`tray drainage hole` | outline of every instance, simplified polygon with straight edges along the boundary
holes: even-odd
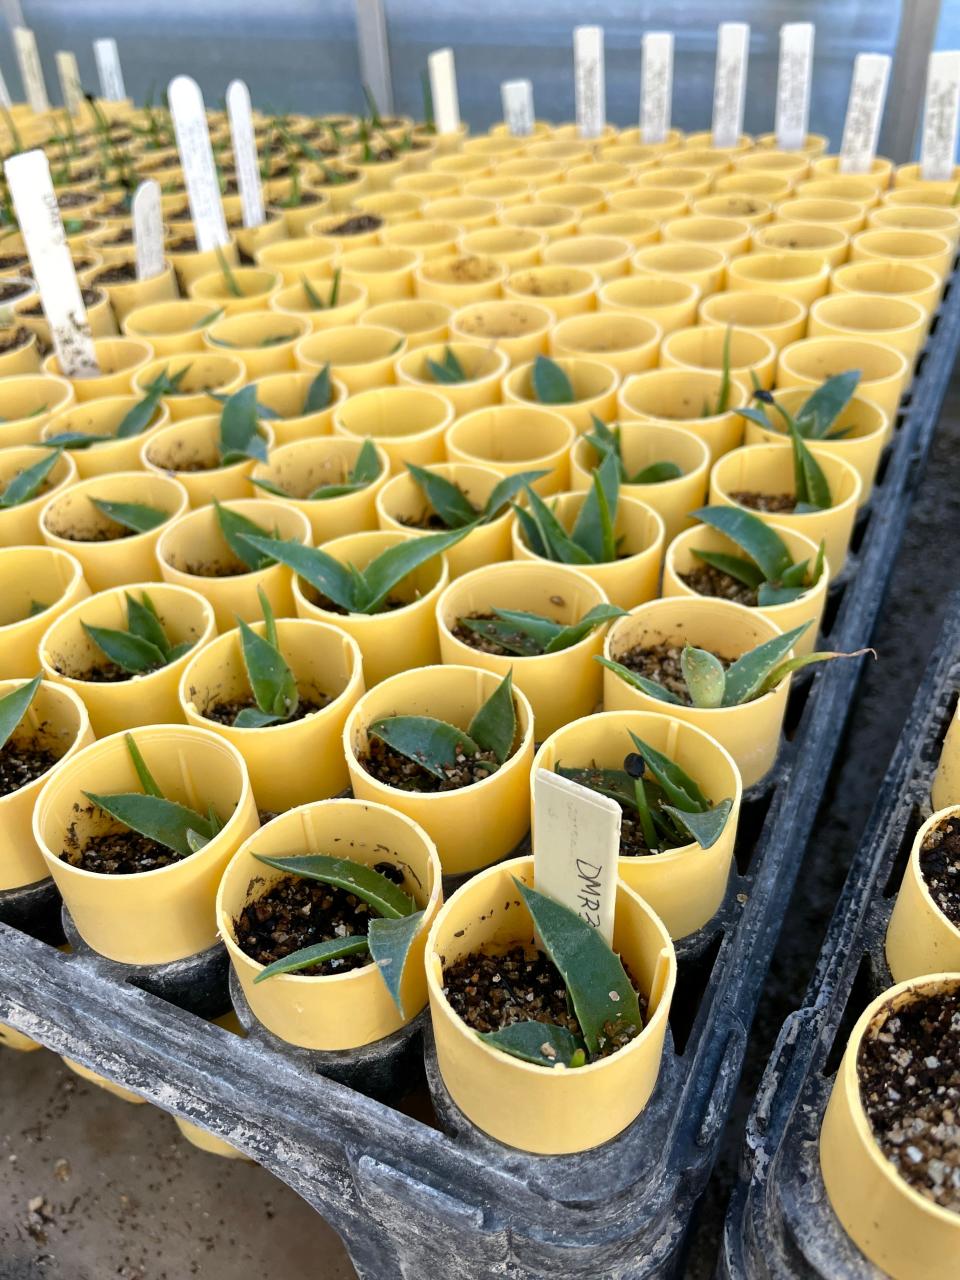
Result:
[[[822,1076],[832,1077],[837,1071],[851,1032],[863,1010],[873,997],[870,958],[865,953],[862,957],[833,1040],[821,1071]]]
[[[679,961],[678,968],[678,979],[669,1014],[669,1022],[677,1054],[682,1055],[685,1049],[720,949],[724,935],[721,930],[699,954]]]
[[[889,899],[898,892],[916,835],[923,821],[918,805],[913,805],[909,814],[883,890],[884,898]]]
[[[885,447],[880,457],[875,479],[875,486],[882,486],[884,482],[889,466],[893,451],[889,443]]]
[[[755,798],[745,801],[741,806],[735,848],[735,858],[738,871],[741,876],[745,876],[748,872],[759,842],[775,790],[772,786]]]
[[[859,551],[871,523],[872,510],[868,507],[858,514],[849,544],[849,554],[856,555]]]

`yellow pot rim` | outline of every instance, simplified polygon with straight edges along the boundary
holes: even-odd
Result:
[[[916,880],[919,885],[922,896],[950,935],[960,942],[960,927],[953,923],[939,905],[931,893],[920,863],[920,852],[923,841],[927,834],[947,817],[960,816],[960,805],[953,805],[934,812],[921,826],[915,836],[909,859],[914,868]],[[914,983],[919,979],[913,978]]]
[[[131,534],[122,540],[124,545],[132,548],[146,545],[151,539],[157,541],[158,531],[162,533],[173,522],[185,514],[189,504],[187,492],[171,473],[152,467],[148,472],[139,471],[114,472],[77,481],[66,489],[53,493],[40,511],[39,523],[42,534],[52,547],[66,551],[71,545],[83,545],[89,550],[100,544],[91,540],[67,539],[47,528],[47,517],[52,508],[66,495],[76,496],[80,491],[89,491],[103,485],[106,481],[125,480],[131,483],[144,478],[168,480],[177,488],[176,496],[179,505],[170,513],[162,524],[144,532]],[[171,497],[176,492],[172,488]]]

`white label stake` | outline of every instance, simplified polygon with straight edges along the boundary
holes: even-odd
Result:
[[[582,26],[574,29],[574,55],[576,118],[580,137],[591,139],[601,137],[604,131],[606,120],[604,45],[604,32],[601,26]]]
[[[569,908],[598,930],[608,945],[612,944],[622,811],[615,801],[549,770],[537,769],[534,781],[534,823],[533,838],[535,885],[538,890]]]
[[[858,54],[855,62],[843,133],[838,167],[840,172],[854,174],[869,172],[875,155],[884,106],[891,63],[891,56],[878,54]]]
[[[433,107],[435,128],[438,134],[447,134],[459,132],[461,122],[454,55],[452,49],[444,48],[429,54],[428,67]]]
[[[172,80],[168,87],[168,97],[177,145],[185,180],[198,249],[203,252],[227,245],[229,241],[202,95],[198,86],[192,78],[181,75]]]
[[[134,226],[137,280],[146,280],[161,274],[164,269],[164,257],[163,228],[160,185],[153,179],[140,182],[134,195],[131,209]]]
[[[783,150],[800,150],[805,143],[808,127],[815,31],[812,23],[789,23],[781,26],[777,90],[775,127],[778,147]]]
[[[952,177],[956,154],[958,131],[958,113],[960,109],[960,50],[930,53],[923,122],[920,170],[922,180],[949,181]]]
[[[644,35],[642,43],[640,128],[642,144],[658,144],[666,141],[671,127],[673,81],[674,41],[673,33],[661,32],[649,32]]]
[[[12,103],[8,89],[4,78],[2,72],[0,72],[0,104],[9,109]]]
[[[72,51],[58,51],[55,56],[64,106],[71,115],[76,116],[80,113],[84,100],[84,94],[76,57]]]
[[[532,81],[526,79],[503,82],[501,86],[501,94],[503,117],[509,134],[513,136],[529,136],[533,134],[535,121]]]
[[[226,97],[234,157],[241,200],[244,227],[259,227],[265,220],[258,156],[252,118],[251,99],[247,85],[241,80],[233,80],[228,87]]]
[[[718,28],[712,131],[714,148],[730,148],[736,146],[742,133],[743,127],[749,49],[750,27],[744,23],[722,23]]]
[[[24,87],[30,107],[35,113],[40,114],[49,110],[49,103],[35,36],[32,30],[18,25],[13,30],[15,49]]]
[[[70,251],[67,243],[47,160],[42,151],[33,149],[5,161],[4,169],[31,265],[31,273],[37,284],[62,372],[69,377],[90,377],[100,375],[90,327]]]
[[[96,39],[93,44],[101,90],[101,95],[104,99],[112,101],[122,101],[126,96],[125,88],[116,40],[112,38]]]

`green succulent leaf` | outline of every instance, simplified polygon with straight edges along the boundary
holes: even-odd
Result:
[[[375,612],[383,605],[391,591],[409,574],[421,565],[446,551],[471,532],[476,525],[472,524],[450,532],[433,534],[413,538],[393,545],[369,563],[362,575],[366,594],[360,610],[368,613]]]
[[[569,648],[578,643],[597,627],[617,618],[625,616],[626,611],[619,607],[611,604],[601,604],[594,607],[578,621],[562,628],[546,645],[544,652],[550,654]]]
[[[869,654],[876,658],[875,650],[865,648],[849,653],[829,651],[814,652],[787,660],[782,663],[769,673],[761,687],[761,693],[765,693],[776,687],[782,679],[796,671],[811,665],[843,658],[856,658]]]
[[[406,758],[419,765],[436,778],[445,779],[447,770],[455,767],[459,756],[475,756],[480,748],[467,732],[452,724],[432,717],[399,715],[379,719],[370,723],[367,732]]]
[[[630,731],[630,736],[636,750],[671,803],[686,812],[704,812],[710,807],[710,803],[697,782],[678,764]]]
[[[61,454],[59,450],[55,450],[38,462],[22,470],[10,480],[0,496],[0,509],[8,509],[30,501],[40,493],[47,478],[60,460]]]
[[[192,327],[194,331],[203,329],[213,324],[223,316],[225,308],[221,306],[203,317]]]
[[[269,538],[267,530],[252,520],[238,512],[215,501],[214,505],[217,521],[221,532],[231,552],[252,573],[267,567],[275,561],[269,549],[257,548],[255,552],[251,546],[251,539],[260,538],[270,543],[276,540]]]
[[[803,509],[812,511],[826,509],[832,506],[832,498],[827,480],[819,464],[810,451],[798,430],[793,426],[790,431],[793,454],[796,505],[795,514]]]
[[[140,674],[153,671],[167,664],[166,652],[150,641],[127,631],[93,626],[83,622],[82,626],[85,633],[107,658],[129,674]]]
[[[362,612],[356,601],[356,582],[349,568],[321,549],[307,547],[295,539],[287,540],[266,536],[262,529],[256,534],[244,534],[241,540],[259,554],[261,563],[279,562],[288,566],[321,594],[349,612]]]
[[[196,851],[196,842],[190,843],[188,833],[193,832],[207,841],[214,836],[208,820],[186,806],[155,795],[135,793],[104,795],[96,793],[83,792],[88,800],[128,828],[156,841],[184,858]]]
[[[0,750],[4,747],[25,716],[42,682],[42,675],[37,675],[0,699]]]
[[[113,441],[115,437],[109,434],[99,434],[76,431],[66,431],[47,438],[41,442],[44,447],[59,451],[65,449],[74,451],[87,449],[99,444]]]
[[[446,345],[442,360],[438,362],[428,357],[425,364],[434,382],[445,384],[457,384],[466,382],[470,380],[457,357],[450,347]]]
[[[742,655],[727,669],[725,689],[722,705],[726,707],[741,705],[758,697],[768,686],[769,677],[780,665],[795,642],[809,627],[811,623],[807,622],[767,641]]]
[[[363,487],[377,480],[381,473],[382,465],[378,454],[376,445],[372,438],[366,438],[362,445],[351,473],[351,483],[359,487]]]
[[[267,461],[267,442],[258,431],[258,417],[259,409],[256,384],[250,384],[229,396],[224,404],[220,419],[218,450],[222,466],[228,466],[251,458],[261,461]]]
[[[411,896],[386,876],[364,864],[323,854],[300,855],[289,857],[273,857],[254,853],[257,860],[286,873],[311,879],[343,889],[358,897],[386,918],[397,919],[411,915],[416,908]]]
[[[437,473],[407,462],[407,469],[418,487],[446,526],[451,529],[460,528],[477,520],[479,513],[462,491],[459,486]]]
[[[490,494],[482,513],[484,522],[490,522],[502,513],[519,493],[527,486],[532,486],[538,479],[549,474],[547,470],[536,470],[517,473],[506,477],[499,481]]]
[[[654,681],[640,675],[636,672],[616,661],[597,654],[595,660],[621,678],[630,686],[652,697],[669,704],[676,705],[684,705],[683,700],[665,687]]]
[[[538,656],[543,653],[543,648],[533,636],[520,631],[518,627],[501,618],[485,619],[465,616],[458,619],[459,625],[476,634],[494,642],[509,654],[520,657]]]
[[[238,618],[243,659],[249,683],[260,714],[271,718],[270,723],[289,718],[298,709],[299,699],[296,678],[281,654],[277,640],[275,622],[269,601],[261,588],[258,592],[266,623],[266,636],[260,636],[243,620]],[[242,710],[234,721],[235,727],[264,727],[250,724],[251,717]]]
[[[512,508],[527,546],[533,553],[544,558],[548,558],[547,547],[541,535],[540,528],[534,516],[524,508],[515,503]]]
[[[522,1060],[546,1067],[562,1066],[571,1068],[583,1065],[586,1060],[584,1043],[566,1028],[555,1024],[530,1020],[512,1023],[494,1032],[478,1033],[483,1041],[489,1045]]]
[[[720,505],[704,507],[693,511],[691,515],[721,533],[732,541],[759,567],[761,574],[759,581],[748,585],[758,586],[761,581],[778,582],[793,563],[792,558],[786,545],[777,532],[752,513],[742,508]]]
[[[688,645],[681,652],[681,670],[694,706],[702,708],[715,708],[723,705],[725,684],[725,669],[717,657],[708,651]]]
[[[558,763],[555,767],[555,772],[592,790],[633,808],[636,807],[634,779],[623,770],[594,768],[565,767]]]
[[[170,653],[170,647],[155,607],[148,594],[144,590],[141,594],[141,600],[138,601],[126,591],[125,596],[127,608],[127,622],[129,632],[151,643],[166,655]]]
[[[501,766],[510,754],[517,728],[517,721],[513,695],[512,675],[510,671],[476,713],[468,726],[468,735],[483,750],[492,751]]]
[[[361,953],[368,950],[368,941],[366,937],[350,936],[331,939],[297,950],[265,967],[254,979],[254,985],[280,974],[295,973],[327,961]]]
[[[115,434],[117,439],[126,439],[138,436],[144,432],[152,421],[156,412],[161,399],[160,390],[150,391],[135,405],[126,413],[119,423]]]
[[[722,351],[722,365],[721,384],[712,414],[718,416],[727,412],[730,406],[730,402],[732,386],[731,375],[731,348],[732,326],[727,325]]]
[[[144,504],[107,501],[91,497],[90,501],[104,516],[125,528],[138,533],[148,532],[160,526],[170,518],[169,512]]]
[[[614,529],[619,497],[619,466],[616,456],[609,452],[593,474],[592,485],[581,507],[570,535],[572,541],[584,550],[595,564],[612,562],[617,556],[617,542]]]
[[[226,287],[231,296],[239,298],[244,296],[232,268],[225,255],[222,248],[218,245],[215,249],[219,267]]]
[[[408,1016],[402,1001],[402,979],[410,949],[423,924],[424,911],[416,911],[400,919],[372,918],[368,921],[368,943],[371,956],[378,967],[382,978],[402,1017]]]
[[[536,525],[540,543],[543,547],[546,558],[562,563],[581,565],[594,563],[589,553],[568,534],[556,516],[536,491],[527,486],[524,491],[529,505],[529,515]],[[514,510],[519,513],[522,509],[515,505]],[[518,514],[525,529],[526,524]]]
[[[681,468],[675,463],[671,461],[659,461],[651,464],[626,479],[626,483],[633,485],[652,484],[658,484],[680,478],[684,474]]]
[[[720,839],[732,809],[732,801],[727,798],[703,812],[697,812],[683,809],[675,806],[665,805],[664,809],[704,849],[710,848]]]
[[[854,395],[861,376],[859,370],[852,370],[831,377],[821,384],[805,402],[796,414],[796,421],[802,435],[809,438],[822,439],[830,433],[830,429]]]
[[[697,548],[691,548],[692,554],[698,559],[722,572],[727,574],[751,589],[756,590],[764,583],[763,571],[755,564],[743,558]]]
[[[535,401],[544,404],[568,404],[575,402],[575,394],[571,380],[563,368],[551,359],[542,355],[536,355],[531,373],[531,385]]]
[[[804,586],[792,587],[762,583],[757,592],[757,602],[759,607],[764,608],[773,607],[783,604],[792,602],[804,595],[809,588]]]

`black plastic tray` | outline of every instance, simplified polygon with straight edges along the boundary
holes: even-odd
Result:
[[[415,1092],[405,1111],[338,1082],[359,1077],[348,1062],[335,1063],[337,1079],[319,1073],[328,1065],[256,1032],[241,1040],[177,1005],[177,982],[120,969],[82,948],[67,956],[50,946],[50,912],[0,894],[0,933],[0,1020],[234,1144],[301,1194],[342,1234],[358,1273],[369,1280],[424,1280],[429,1276],[525,1280],[560,1275],[621,1280],[676,1275],[693,1206],[706,1185],[740,1074],[749,1028],[861,669],[859,660],[834,663],[795,683],[788,706],[783,747],[773,774],[744,797],[733,876],[722,909],[708,927],[679,944],[680,972],[658,1086],[645,1112],[626,1133],[601,1148],[577,1157],[533,1157],[502,1146],[481,1135],[449,1101],[436,1068],[426,1018],[424,1057],[384,1047],[398,1065],[391,1081],[374,1069],[365,1088],[381,1097],[417,1086],[424,1061],[434,1107]],[[960,341],[960,289],[955,278],[949,286],[870,502],[858,520],[850,563],[829,594],[822,646],[850,651],[869,643]]]

